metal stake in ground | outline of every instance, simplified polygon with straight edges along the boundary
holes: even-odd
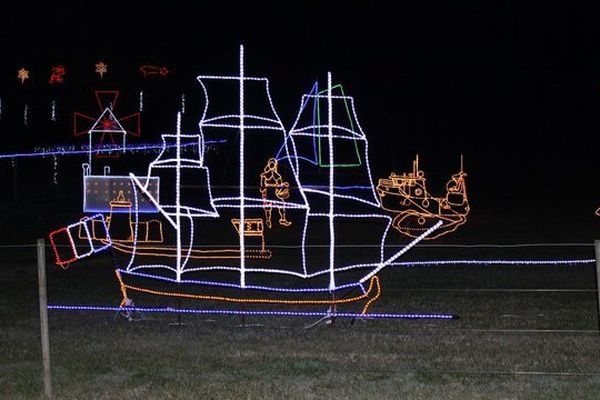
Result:
[[[44,239],[37,239],[37,257],[38,277],[39,299],[40,315],[41,337],[43,372],[44,396],[49,399],[52,399],[51,368],[50,361],[49,331],[48,326],[47,301],[46,270],[45,251],[45,243]]]
[[[598,314],[599,330],[600,328],[600,240],[596,240],[594,244],[595,244],[595,248],[596,268],[596,278],[597,290],[598,310]]]

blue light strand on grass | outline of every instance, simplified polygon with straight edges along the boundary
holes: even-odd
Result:
[[[166,307],[159,307],[155,308],[147,307],[120,307],[98,306],[74,305],[47,305],[48,310],[73,311],[90,311],[113,312],[134,312],[157,313],[173,313],[205,315],[264,316],[315,317],[348,318],[389,319],[434,319],[451,320],[457,317],[451,314],[423,314],[401,313],[369,313],[365,314],[346,312],[305,312],[283,311],[260,311],[238,310],[215,310],[193,309],[181,309]]]

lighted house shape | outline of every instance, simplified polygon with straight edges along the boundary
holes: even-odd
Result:
[[[95,118],[79,112],[74,112],[74,136],[88,135],[88,142],[90,150],[90,165],[92,152],[99,158],[115,158],[119,156],[119,151],[125,152],[127,143],[127,135],[131,135],[135,137],[140,137],[140,113],[138,112],[131,114],[121,118],[117,118],[114,112],[119,94],[119,91],[96,91],[95,94],[100,113],[99,117]]]

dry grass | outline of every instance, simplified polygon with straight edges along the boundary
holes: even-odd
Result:
[[[50,312],[52,369],[55,397],[62,399],[260,399],[271,398],[314,399],[428,398],[443,399],[533,399],[596,398],[600,388],[600,339],[597,328],[594,268],[590,267],[495,268],[484,271],[468,267],[387,271],[383,277],[385,295],[372,311],[449,312],[460,315],[456,321],[357,321],[337,320],[334,327],[323,324],[304,330],[314,319],[251,317],[245,322],[261,326],[240,327],[240,317],[183,317],[184,326],[172,326],[174,315],[148,315],[149,319],[130,323],[109,313]],[[1,331],[0,399],[39,398],[41,368],[35,263],[2,264],[0,309]],[[66,273],[49,267],[49,296],[52,303],[75,301],[99,304],[117,304],[118,294],[109,268],[99,260],[81,264]],[[569,292],[510,292],[463,291],[467,288],[513,288],[572,287],[591,291]],[[560,332],[538,332],[549,328]]]

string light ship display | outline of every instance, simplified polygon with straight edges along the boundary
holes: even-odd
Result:
[[[379,272],[394,263],[415,244],[442,226],[442,220],[432,224],[404,246],[389,245],[392,220],[381,205],[372,180],[368,156],[368,141],[359,124],[352,97],[346,95],[340,85],[333,85],[331,74],[327,75],[327,87],[320,91],[318,83],[302,98],[298,115],[290,131],[286,132],[273,104],[267,78],[247,76],[244,67],[244,48],[240,47],[239,75],[235,76],[201,75],[197,77],[205,100],[197,134],[181,133],[181,113],[178,113],[176,133],[162,135],[162,150],[143,173],[131,172],[127,175],[93,177],[85,172],[84,211],[95,215],[51,233],[50,237],[59,265],[65,267],[71,262],[106,248],[114,250],[116,262],[115,272],[122,295],[121,307],[130,305],[132,296],[156,295],[171,298],[276,306],[295,307],[349,307],[361,313],[367,313],[371,304],[380,296]],[[222,139],[218,153],[205,153],[205,142]],[[88,250],[78,253],[78,244]],[[89,163],[98,162],[90,156]]]
[[[413,162],[413,172],[400,174],[393,173],[386,179],[380,179],[377,186],[377,191],[384,209],[394,214],[393,227],[401,233],[413,238],[417,237],[440,221],[444,223],[432,234],[423,239],[434,239],[451,232],[466,222],[470,208],[468,200],[465,180],[466,174],[463,170],[463,159],[461,155],[461,168],[459,172],[453,175],[446,185],[446,195],[442,197],[433,197],[427,189],[425,174],[419,167],[418,154]]]

